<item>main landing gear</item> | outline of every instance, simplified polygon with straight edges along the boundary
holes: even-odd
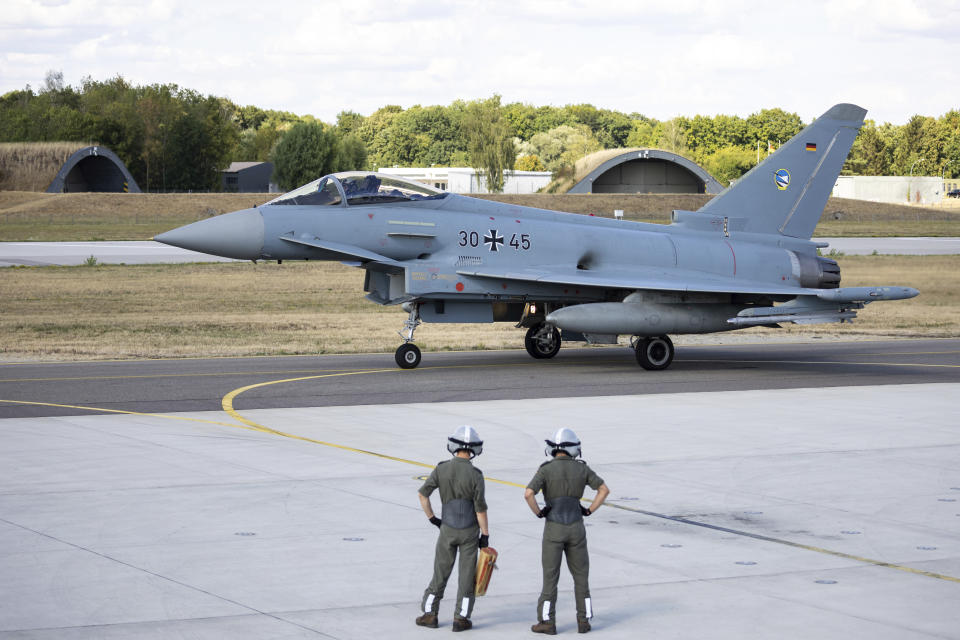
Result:
[[[524,342],[526,349],[530,356],[536,359],[547,359],[552,358],[557,355],[561,347],[561,336],[559,330],[551,325],[544,323],[540,323],[529,328],[526,334]]]
[[[638,364],[646,370],[655,371],[667,369],[674,359],[675,350],[671,339],[666,335],[648,337],[634,336],[632,344]],[[557,328],[544,322],[539,322],[527,330],[524,341],[525,347],[530,356],[536,359],[550,359],[557,355],[561,347],[561,334]],[[398,332],[403,339],[403,344],[396,350],[395,361],[400,368],[411,369],[418,367],[421,360],[421,351],[413,342],[415,329],[421,324],[419,304],[413,303],[407,308],[409,314],[402,331]]]
[[[417,367],[421,360],[421,353],[419,349],[413,342],[414,331],[421,323],[419,311],[419,304],[413,303],[409,311],[408,319],[404,323],[403,331],[398,332],[405,342],[396,350],[395,356],[395,360],[398,366],[404,369],[412,369]]]
[[[675,350],[672,342],[667,335],[652,337],[635,337],[633,345],[638,364],[645,369],[655,371],[666,369],[672,362]]]

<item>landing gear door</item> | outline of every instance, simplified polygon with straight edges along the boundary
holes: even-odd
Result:
[[[382,305],[390,305],[399,304],[410,299],[406,292],[404,273],[389,273],[381,271],[368,270],[366,274],[364,290],[368,292],[367,299]]]

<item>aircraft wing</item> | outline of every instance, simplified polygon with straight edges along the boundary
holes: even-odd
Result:
[[[487,269],[463,269],[456,271],[459,275],[502,280],[509,280],[581,287],[592,287],[610,289],[721,293],[811,297],[828,303],[839,304],[905,299],[915,297],[919,293],[915,288],[894,286],[854,287],[830,289],[805,288],[744,280],[739,278],[718,278],[690,270],[672,269],[668,270],[639,267],[628,270],[572,270],[567,267],[536,269],[500,272]]]
[[[735,293],[767,295],[815,295],[818,290],[742,280],[718,278],[694,271],[675,269],[669,270],[639,267],[626,270],[581,270],[562,267],[560,268],[528,269],[513,271],[498,271],[487,269],[463,269],[456,271],[460,275],[484,278],[597,288],[635,290],[656,290],[686,292]]]

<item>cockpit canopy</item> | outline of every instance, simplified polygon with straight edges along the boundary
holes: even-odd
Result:
[[[265,204],[268,205],[341,205],[345,202],[349,206],[443,199],[448,193],[423,184],[380,173],[355,171],[330,174],[287,193]]]

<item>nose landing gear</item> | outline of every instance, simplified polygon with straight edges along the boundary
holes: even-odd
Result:
[[[407,369],[412,369],[417,367],[421,360],[421,354],[420,350],[413,342],[414,331],[421,323],[418,303],[413,303],[410,308],[408,318],[404,323],[403,331],[398,332],[405,342],[395,351],[395,361],[400,368]]]

